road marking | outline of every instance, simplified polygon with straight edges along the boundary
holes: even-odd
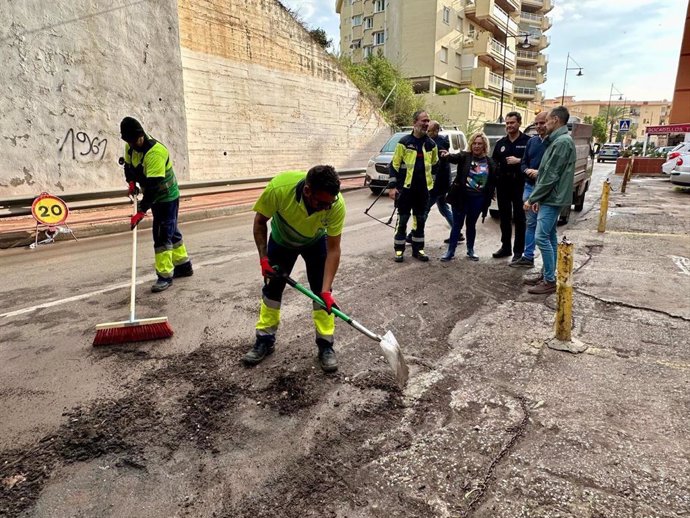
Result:
[[[130,287],[130,283],[123,283],[114,286],[66,298],[56,300],[0,314],[0,318],[9,318],[29,313],[41,309],[51,308],[57,306],[86,299],[103,294]],[[228,262],[234,259],[242,259],[253,256],[257,254],[256,250],[242,252],[194,263],[194,268],[196,269]],[[368,227],[380,224],[374,221],[367,221],[353,225],[345,229],[343,233],[355,232]],[[137,286],[144,283],[150,282],[156,279],[156,275],[145,275],[136,282]]]
[[[690,276],[690,259],[681,256],[677,256],[671,255],[672,260],[681,271],[684,274]]]

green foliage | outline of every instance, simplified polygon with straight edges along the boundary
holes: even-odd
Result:
[[[495,97],[482,90],[474,88],[470,88],[470,89],[477,97],[488,98],[495,98]]]
[[[607,140],[607,136],[606,123],[605,118],[600,115],[593,119],[591,116],[585,116],[583,120],[584,122],[593,126],[593,136],[596,141],[604,144]]]
[[[479,117],[474,118],[476,119],[467,119],[464,124],[461,124],[461,129],[465,135],[468,140],[471,135],[477,131],[480,131],[483,127],[483,122],[480,122]]]
[[[341,67],[357,87],[363,92],[376,104],[381,107],[386,117],[394,124],[400,126],[411,126],[413,112],[422,109],[422,99],[415,95],[412,83],[403,77],[398,69],[382,55],[378,54],[369,56],[363,63],[353,63],[346,55],[339,58]]]
[[[326,32],[320,28],[316,28],[308,31],[313,40],[326,50],[332,45],[332,41],[327,36]]]
[[[456,95],[461,91],[457,88],[452,87],[454,88],[444,88],[440,90],[439,89],[438,95],[444,95],[442,96],[452,95]]]

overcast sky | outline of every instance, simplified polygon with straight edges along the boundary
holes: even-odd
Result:
[[[545,50],[549,60],[546,83],[542,85],[547,97],[560,97],[563,89],[566,60],[569,51],[574,61],[569,61],[568,67],[582,66],[584,75],[576,78],[577,70],[569,70],[567,76],[566,95],[574,95],[577,100],[593,99],[608,100],[612,85],[630,100],[672,100],[685,18],[689,0],[554,0],[555,7],[549,14],[554,24],[547,33],[551,38],[551,45]],[[281,0],[283,4],[292,9],[312,28],[323,28],[337,47],[339,40],[339,17],[335,12],[335,0]]]

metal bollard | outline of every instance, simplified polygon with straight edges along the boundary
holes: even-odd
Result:
[[[609,178],[603,183],[601,202],[599,219],[598,228],[598,232],[602,233],[605,232],[606,227],[608,206],[609,194],[611,190],[611,184]]]
[[[555,322],[555,331],[556,339],[563,341],[571,341],[573,297],[573,279],[574,245],[564,236],[562,240],[558,245],[557,266],[557,288],[556,292],[557,304],[557,310]]]
[[[632,174],[632,172],[634,164],[634,156],[628,164],[624,172],[623,179],[621,187],[621,193],[625,193],[626,192],[626,188]]]

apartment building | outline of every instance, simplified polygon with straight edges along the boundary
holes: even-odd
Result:
[[[340,51],[356,62],[360,62],[373,53],[379,52],[400,67],[403,74],[412,81],[417,93],[437,93],[448,88],[470,88],[499,97],[502,90],[505,98],[523,101],[540,101],[542,97],[538,88],[546,79],[547,59],[543,52],[551,42],[545,32],[552,26],[547,14],[552,8],[552,0],[336,0],[336,11],[340,16]]]
[[[632,128],[631,139],[642,140],[647,126],[655,126],[668,124],[671,110],[671,102],[666,100],[654,101],[635,101],[613,98],[610,103],[611,108],[619,108],[613,113],[623,113],[617,119],[621,118],[630,119]],[[573,116],[584,118],[588,116],[593,119],[600,115],[605,117],[609,106],[609,100],[587,100],[577,101],[571,96],[564,96],[563,103]],[[551,108],[561,104],[561,97],[544,100],[544,106]],[[617,131],[614,123],[614,136]]]

